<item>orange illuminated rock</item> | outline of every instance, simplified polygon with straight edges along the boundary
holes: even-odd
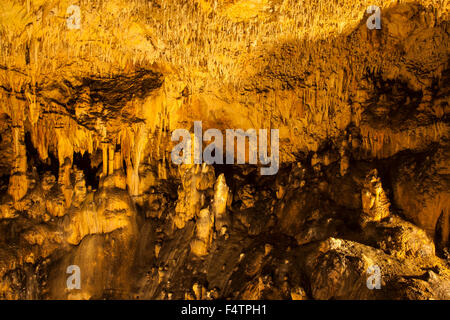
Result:
[[[69,5],[81,11],[80,21],[67,19],[68,1],[0,0],[0,259],[0,299],[412,299],[448,299],[450,286],[449,139],[449,3],[434,0],[372,1],[380,9],[381,29],[368,28],[369,15],[365,1],[330,1],[227,0],[83,1]],[[172,132],[179,128],[191,133],[198,122],[206,129],[272,129],[279,133],[279,169],[275,176],[259,176],[260,167],[251,164],[177,165],[172,162]],[[67,288],[67,267],[76,264],[82,273],[81,289]],[[367,286],[368,270],[381,270],[381,289],[372,290]],[[250,147],[233,151],[249,163]]]

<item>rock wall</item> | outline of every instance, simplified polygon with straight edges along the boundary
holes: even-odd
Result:
[[[332,5],[324,1],[304,0],[86,1],[79,1],[80,25],[75,25],[68,1],[0,0],[0,185],[0,299],[221,299],[448,299],[450,286],[449,251],[450,242],[449,189],[449,10],[448,1],[341,1]],[[171,131],[184,128],[193,133],[194,121],[202,121],[203,129],[279,129],[280,168],[276,176],[261,176],[256,165],[198,164],[176,166],[171,161]],[[383,273],[381,289],[371,290],[366,286],[367,270],[376,265]],[[81,271],[81,289],[67,289],[67,266],[78,265]],[[369,4],[381,7],[381,30],[369,30],[367,24]]]

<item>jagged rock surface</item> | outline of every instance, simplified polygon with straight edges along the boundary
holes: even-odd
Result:
[[[127,1],[122,0],[82,2],[81,30],[67,29],[67,1],[0,0],[0,143],[0,299],[218,299],[450,299],[449,130],[449,9],[446,1],[372,1],[382,9],[382,30],[368,30],[366,8],[362,1],[342,0],[332,6],[326,1],[263,0]],[[276,176],[260,176],[256,165],[172,165],[170,132],[181,127],[189,130],[200,119],[205,129],[280,129],[280,169]],[[67,266],[78,265],[81,271],[82,289],[66,290]],[[369,290],[367,270],[376,265],[381,271],[381,289]]]

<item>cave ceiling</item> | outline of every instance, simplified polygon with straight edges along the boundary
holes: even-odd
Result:
[[[0,0],[0,299],[450,299],[449,50],[449,4],[447,0],[388,1],[256,0],[136,0],[86,1]],[[230,157],[243,153],[243,163],[173,163],[174,131],[184,129],[196,139],[195,127],[201,121],[203,134],[210,128],[224,133],[231,129],[253,130],[259,134],[277,131],[277,139],[269,142],[269,151],[277,143],[276,174],[261,175],[263,163],[251,163],[251,144]],[[67,267],[76,265],[83,275],[81,287],[68,288]],[[382,270],[381,288],[369,288],[367,270]],[[375,11],[366,11],[370,5],[379,8],[380,26],[369,27]]]

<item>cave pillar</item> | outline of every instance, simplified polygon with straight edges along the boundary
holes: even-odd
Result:
[[[107,169],[108,175],[112,175],[114,172],[114,145],[110,144],[108,144],[108,171]]]
[[[123,166],[122,152],[118,151],[114,153],[114,170],[121,170]]]
[[[66,207],[66,209],[70,207],[72,202],[73,188],[71,181],[72,162],[70,158],[66,157],[62,166],[60,166],[59,173],[59,182],[61,190],[64,196]]]
[[[11,173],[8,190],[8,193],[16,202],[26,195],[28,188],[28,181],[26,173],[27,171],[27,162],[25,142],[25,135],[23,121],[23,113],[24,107],[20,101],[19,101],[14,97],[10,100],[12,124],[13,148],[15,158]]]
[[[229,192],[229,188],[226,183],[225,176],[222,172],[217,179],[214,186],[214,196],[212,204],[212,209],[214,216],[215,223],[215,227],[216,231],[221,232],[225,232],[226,228],[230,226],[230,222],[229,217],[227,214],[227,205]]]
[[[103,175],[105,178],[108,174],[108,144],[104,142],[102,144],[102,150],[103,160],[102,165],[103,171]]]

